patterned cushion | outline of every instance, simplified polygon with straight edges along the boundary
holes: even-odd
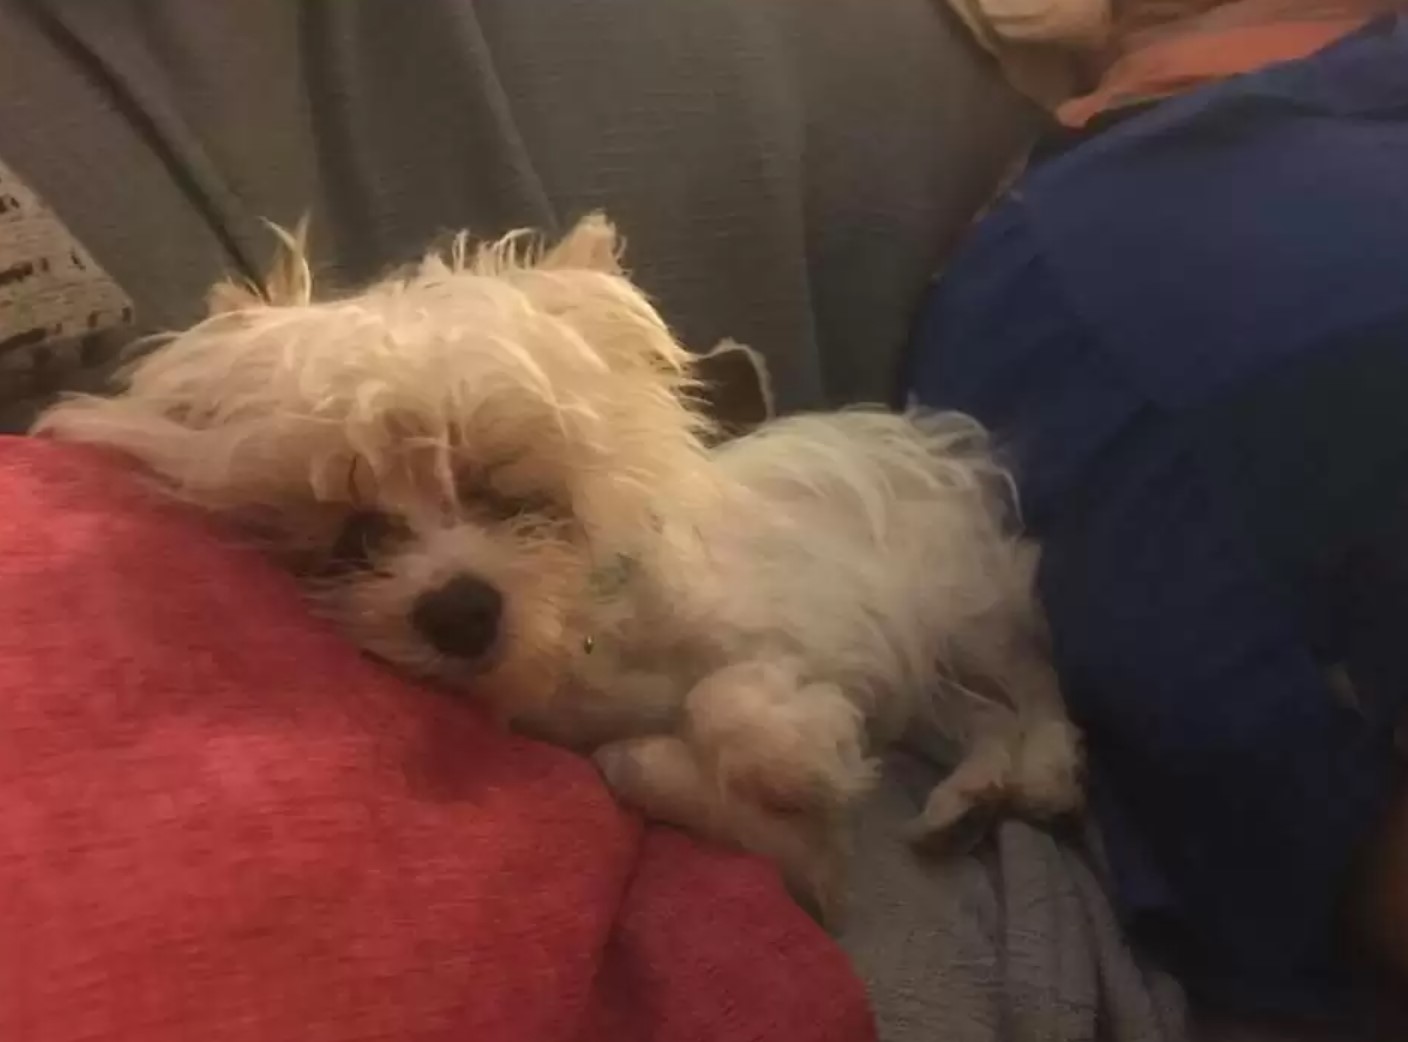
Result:
[[[38,407],[60,390],[79,385],[110,363],[129,336],[134,312],[129,298],[67,229],[54,212],[7,166],[0,162],[0,430],[16,430],[25,427]]]

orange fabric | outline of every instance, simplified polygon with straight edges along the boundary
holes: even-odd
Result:
[[[1272,64],[1304,58],[1363,26],[1378,14],[1405,8],[1404,0],[1144,0],[1116,0],[1111,36],[1101,55],[1090,55],[1097,77],[1091,93],[1063,101],[1055,110],[1060,123],[1073,127],[1083,126],[1099,113],[1117,107],[1164,98],[1232,76],[1252,72]]]
[[[1306,57],[1367,23],[1369,15],[1326,21],[1236,27],[1212,33],[1199,33],[1153,42],[1114,61],[1094,92],[1062,104],[1057,111],[1058,120],[1066,126],[1080,127],[1101,112],[1118,106],[1168,97],[1210,82],[1253,71],[1271,64]]]

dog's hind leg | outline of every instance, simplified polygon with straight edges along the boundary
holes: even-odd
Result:
[[[1015,750],[1009,734],[991,734],[981,739],[967,750],[963,760],[940,782],[932,789],[921,812],[907,827],[909,840],[919,846],[962,846],[965,839],[975,839],[981,836],[990,820],[1006,802],[1014,774]]]
[[[945,716],[962,722],[954,737],[963,741],[963,758],[953,772],[933,790],[921,815],[912,826],[912,837],[921,842],[940,840],[973,824],[975,819],[1004,812],[1045,822],[1079,811],[1083,803],[1083,754],[1080,733],[1067,717],[1056,673],[1047,652],[1042,620],[1033,598],[1023,592],[975,621],[952,647],[952,665],[960,672],[941,700]]]

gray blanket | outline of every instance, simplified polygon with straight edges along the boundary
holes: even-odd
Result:
[[[1006,822],[972,855],[920,859],[898,839],[904,822],[917,811],[937,772],[919,757],[900,753],[889,760],[882,784],[863,816],[852,866],[853,897],[842,940],[866,979],[875,1004],[883,1042],[1184,1042],[1189,1037],[1182,992],[1168,976],[1141,963],[1125,944],[1101,883],[1097,860],[1086,841],[1063,841],[1022,822]]]

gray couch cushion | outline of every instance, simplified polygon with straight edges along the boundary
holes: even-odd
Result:
[[[557,227],[590,208],[615,215],[630,242],[629,263],[689,344],[704,349],[731,335],[768,356],[781,408],[888,395],[913,300],[1037,118],[1002,83],[946,11],[927,0],[696,0],[254,0],[214,5],[200,0],[0,0],[0,154],[43,195],[133,300],[140,329],[166,329],[197,318],[206,285],[225,273],[255,274],[273,246],[262,218],[289,225],[311,212],[315,260],[331,281],[358,281],[407,259],[438,234],[463,227],[490,235],[517,226]]]

